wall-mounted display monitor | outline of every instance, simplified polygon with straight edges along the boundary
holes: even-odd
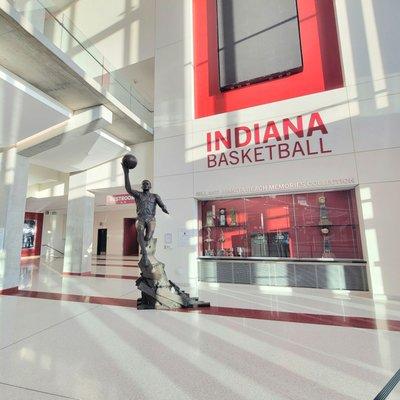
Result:
[[[257,82],[289,75],[302,70],[303,64],[302,59],[298,16],[296,0],[217,0],[218,43],[220,90],[227,90]]]

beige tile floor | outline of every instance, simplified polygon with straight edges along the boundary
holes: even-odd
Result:
[[[179,313],[159,311],[139,311],[133,308],[0,295],[0,399],[92,399],[96,400],[171,399],[269,399],[273,400],[294,399],[372,399],[400,367],[400,332],[241,318],[193,313]],[[400,303],[384,301],[378,302],[356,293],[334,293],[318,290],[296,290],[225,284],[200,284],[197,290],[202,299],[211,301],[213,306],[292,312],[400,320]],[[43,263],[22,274],[21,288],[51,292],[133,299],[139,297],[132,280],[86,277],[63,277],[60,272],[61,259]],[[400,399],[400,391],[397,387],[388,400]]]

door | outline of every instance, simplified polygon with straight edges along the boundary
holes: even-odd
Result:
[[[139,253],[139,248],[137,240],[137,233],[135,224],[136,222],[136,218],[124,218],[124,229],[123,252],[123,256],[137,256]]]
[[[97,251],[97,255],[104,255],[106,254],[107,244],[107,229],[98,229]]]

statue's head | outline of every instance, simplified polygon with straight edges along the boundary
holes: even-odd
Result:
[[[143,180],[141,186],[143,191],[149,191],[151,188],[151,182],[148,180]]]

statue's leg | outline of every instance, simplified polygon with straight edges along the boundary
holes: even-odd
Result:
[[[146,227],[144,222],[138,220],[136,221],[137,239],[141,250],[141,254],[145,257],[147,256],[146,244],[145,235],[145,231]]]
[[[149,220],[151,221],[146,222],[146,234],[144,240],[146,241],[146,245],[152,239],[155,229],[156,223],[155,219]]]

